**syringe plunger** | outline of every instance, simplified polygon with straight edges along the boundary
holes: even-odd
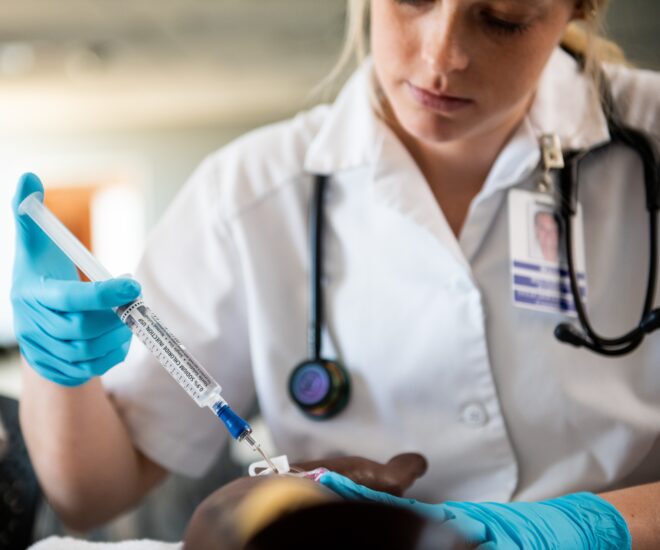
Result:
[[[102,281],[114,278],[111,274],[50,210],[43,205],[43,194],[38,191],[27,196],[20,204],[18,208],[19,213],[28,215],[91,281]]]

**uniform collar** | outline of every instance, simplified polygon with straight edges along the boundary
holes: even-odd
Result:
[[[588,149],[610,140],[607,121],[590,78],[581,72],[575,59],[561,48],[557,48],[553,53],[541,78],[534,102],[528,115],[528,120],[538,133],[556,133],[560,138],[564,149]]]
[[[541,77],[535,98],[527,117],[500,154],[491,171],[483,190],[515,182],[531,171],[539,162],[538,140],[543,133],[557,133],[564,149],[585,149],[610,140],[606,118],[591,90],[592,86],[587,77],[580,73],[576,62],[569,54],[558,48],[552,54]],[[337,97],[319,131],[310,145],[305,158],[305,168],[308,172],[329,174],[375,162],[378,158],[383,139],[391,139],[395,136],[374,113],[370,100],[370,92],[373,64],[369,57],[352,76]]]
[[[502,194],[497,192],[527,179],[538,166],[540,159],[539,138],[546,133],[557,133],[564,149],[587,148],[609,140],[607,124],[602,111],[591,94],[589,80],[579,72],[576,62],[569,55],[558,48],[552,55],[542,75],[532,107],[523,122],[498,156],[481,190],[472,202],[459,243],[443,215],[438,215],[438,206],[428,185],[417,165],[392,130],[376,116],[370,102],[372,63],[368,59],[354,74],[331,107],[325,120],[309,147],[305,160],[305,169],[311,173],[331,174],[360,167],[370,166],[374,200],[425,228],[442,244],[444,249],[469,273],[469,258],[473,257],[482,242],[495,215]]]
[[[304,165],[306,171],[317,174],[330,174],[372,163],[376,160],[382,139],[383,123],[377,118],[370,101],[370,95],[372,72],[372,63],[369,57],[351,77],[338,95],[320,129],[308,148]]]
[[[543,72],[531,107],[525,119],[503,149],[495,162],[479,195],[476,202],[489,196],[496,191],[513,185],[527,178],[539,164],[541,159],[539,141],[542,134],[558,134],[563,150],[588,149],[610,140],[606,117],[593,91],[593,83],[580,70],[574,58],[558,47],[552,54]]]

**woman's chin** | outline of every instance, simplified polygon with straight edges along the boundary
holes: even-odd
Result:
[[[455,116],[445,115],[418,108],[405,108],[395,109],[396,121],[393,126],[404,142],[412,140],[428,145],[441,144],[460,140],[470,134],[472,124],[466,118],[465,113]]]
[[[467,134],[465,126],[457,121],[435,116],[416,116],[402,122],[402,126],[405,132],[416,141],[430,145],[447,143],[459,140]]]

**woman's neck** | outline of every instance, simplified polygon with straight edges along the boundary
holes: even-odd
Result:
[[[507,124],[502,124],[489,133],[442,143],[432,143],[415,138],[404,130],[391,113],[387,113],[390,125],[416,162],[427,182],[447,220],[455,236],[459,235],[472,200],[481,189],[493,165],[500,153],[523,119],[527,110],[527,105],[517,116],[512,116]]]

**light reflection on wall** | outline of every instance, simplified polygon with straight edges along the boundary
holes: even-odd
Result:
[[[110,185],[100,188],[93,194],[91,207],[92,233],[92,243],[94,254],[105,267],[115,276],[132,273],[140,257],[144,244],[145,226],[143,196],[138,187],[129,183]]]

